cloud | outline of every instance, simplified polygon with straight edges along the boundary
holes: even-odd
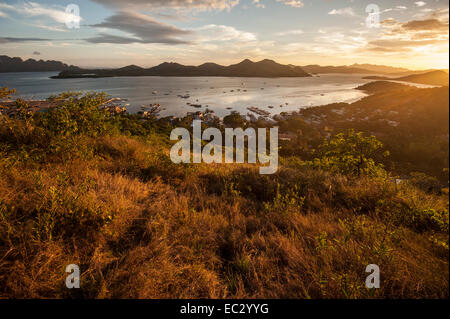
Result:
[[[393,39],[389,40],[377,40],[369,42],[369,44],[377,47],[394,48],[400,48],[411,47],[429,45],[436,44],[440,42],[439,40],[421,40],[417,41],[413,40],[406,40]]]
[[[10,10],[14,9],[14,6],[10,5],[6,3],[0,3],[0,9],[6,9]]]
[[[68,29],[65,25],[63,26],[51,26],[40,24],[29,24],[31,27],[35,27],[40,28],[51,31],[60,32],[67,32],[71,29]]]
[[[335,30],[331,29],[323,29],[319,30],[319,35],[314,40],[313,49],[317,52],[323,53],[328,51],[329,52],[333,52],[346,53],[359,49],[363,47],[367,44],[367,41],[361,33],[355,30]]]
[[[6,37],[0,37],[0,43],[4,44],[5,43],[13,43],[32,42],[38,42],[47,41],[51,41],[50,39],[36,38],[24,38]]]
[[[297,8],[300,8],[304,6],[303,2],[299,0],[276,0],[277,2],[281,2],[285,4],[286,5]]]
[[[422,7],[426,5],[427,3],[423,1],[419,1],[415,2],[415,5],[418,7]]]
[[[382,21],[381,23],[385,36],[394,37],[410,37],[420,35],[423,39],[425,34],[431,37],[436,36],[443,36],[448,35],[448,31],[449,25],[448,18],[443,20],[429,17],[421,20],[413,20],[403,23],[391,18]],[[429,16],[436,16],[434,13]]]
[[[442,52],[448,52],[448,41],[449,37],[448,28],[448,10],[436,10],[423,19],[412,19],[404,21],[399,21],[391,18],[382,21],[381,28],[374,30],[369,30],[363,27],[352,29],[341,27],[328,27],[318,30],[317,35],[312,39],[296,43],[292,42],[280,48],[280,56],[297,54],[301,51],[303,55],[310,55],[319,57],[329,57],[331,52],[336,56],[350,56],[355,59],[380,58],[389,56],[400,61],[407,59],[422,59],[426,60],[425,56],[432,56],[436,59],[440,59]],[[403,10],[405,9],[393,7],[393,10]],[[334,14],[342,13],[335,10]]]
[[[428,19],[426,20],[416,20],[410,21],[406,23],[401,26],[404,30],[419,31],[423,31],[440,30],[444,31],[449,29],[449,24],[443,22],[436,19]]]
[[[240,3],[239,0],[130,0],[126,1],[120,0],[92,0],[103,5],[116,8],[127,8],[131,7],[146,8],[160,8],[183,9],[213,10],[228,10]]]
[[[48,17],[53,20],[59,23],[64,23],[67,21],[80,21],[81,18],[71,13],[66,13],[64,8],[54,6],[50,7],[33,2],[24,2],[13,5],[9,5],[5,3],[0,3],[0,8],[4,10],[11,11],[15,12],[21,15],[28,17]]]
[[[96,37],[85,39],[89,42],[94,43],[114,43],[119,44],[136,43],[152,43],[175,44],[189,43],[185,40],[183,38],[193,33],[191,31],[183,30],[165,23],[159,22],[144,14],[121,11],[109,17],[103,22],[92,26],[92,27],[116,30],[129,34],[129,36],[121,36],[102,33]]]
[[[256,36],[252,33],[238,30],[235,28],[230,26],[210,24],[211,25],[206,25],[202,27],[195,29],[200,35],[198,41],[202,42],[209,41],[241,41],[239,42],[256,41]]]
[[[0,17],[5,17],[6,19],[7,16],[4,12],[0,11]]]
[[[294,30],[284,31],[276,33],[277,36],[285,36],[296,35],[300,35],[304,33],[304,32],[305,31],[297,29],[299,30]]]
[[[409,9],[405,6],[397,5],[399,6],[396,6],[392,8],[388,8],[381,11],[381,13],[385,13],[395,11],[402,11],[407,9]]]
[[[438,9],[434,11],[430,14],[428,18],[435,19],[437,19],[441,21],[445,21],[447,24],[449,21],[449,8],[446,8],[442,9]]]
[[[403,23],[391,18],[382,21],[382,35],[377,39],[369,42],[368,49],[372,51],[389,52],[400,52],[421,50],[425,52],[431,50],[431,47],[436,48],[448,46],[449,33],[448,30],[449,26],[448,17],[442,16],[440,10],[435,11],[426,18],[421,20],[413,20]]]
[[[345,8],[339,9],[334,9],[327,14],[331,15],[335,15],[350,16],[355,16],[355,12],[354,14],[353,8],[349,7]]]
[[[117,36],[104,33],[100,33],[99,35],[91,38],[86,39],[88,42],[97,44],[101,43],[120,44],[142,43],[146,43],[141,39],[139,39],[121,36]]]

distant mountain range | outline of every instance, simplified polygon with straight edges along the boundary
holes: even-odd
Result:
[[[312,76],[300,67],[291,65],[285,65],[279,64],[272,60],[264,60],[257,62],[253,62],[247,59],[239,63],[228,66],[224,66],[213,63],[206,63],[199,66],[187,66],[176,63],[163,63],[157,66],[149,68],[142,68],[136,65],[132,65],[117,69],[79,69],[63,71],[58,75],[52,78],[82,78],[89,77],[93,78],[102,77],[129,76],[217,76],[240,77],[305,77]]]
[[[31,72],[58,71],[61,73],[52,78],[90,78],[124,76],[221,76],[244,77],[306,77],[312,74],[337,73],[352,74],[380,74],[392,76],[406,76],[425,73],[433,70],[412,71],[407,69],[388,66],[367,64],[355,64],[348,66],[331,66],[309,65],[303,66],[287,65],[283,65],[271,60],[266,59],[258,62],[253,62],[247,59],[237,64],[226,66],[213,63],[205,63],[199,66],[187,66],[176,63],[170,63],[166,62],[154,67],[148,68],[144,68],[134,65],[113,69],[91,69],[81,68],[58,61],[47,61],[30,59],[26,60],[16,57],[12,58],[4,55],[0,56],[0,72]]]
[[[32,59],[24,60],[18,57],[14,57],[12,58],[1,54],[0,59],[0,72],[40,72],[53,71],[74,70],[78,67],[68,65],[64,63],[57,61],[52,61],[36,60]]]

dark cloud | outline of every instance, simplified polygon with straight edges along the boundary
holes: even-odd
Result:
[[[410,51],[409,49],[405,50],[407,49],[400,50],[397,48],[387,48],[376,46],[370,46],[366,49],[373,52],[391,53],[397,53],[401,51]],[[364,52],[363,50],[362,52]]]
[[[369,42],[369,45],[372,45],[377,47],[394,48],[411,47],[429,45],[437,44],[443,41],[438,40],[405,40],[394,39],[390,40],[378,40]]]
[[[91,43],[102,43],[121,44],[142,43],[156,43],[175,44],[179,44],[188,43],[183,41],[174,39],[163,42],[151,41],[153,42],[144,41],[140,39],[138,39],[127,37],[117,36],[101,33],[96,37],[93,37],[85,40]]]
[[[409,40],[393,39],[388,40],[378,40],[369,42],[367,48],[369,51],[386,52],[405,52],[412,51],[414,47],[418,47],[430,45],[434,45],[445,44],[447,40],[434,39],[420,40],[413,39]]]
[[[401,26],[404,30],[413,31],[431,31],[448,30],[449,26],[449,24],[438,20],[436,19],[429,19],[427,20],[416,20],[410,21],[406,23]]]
[[[413,40],[418,40],[441,39],[445,39],[445,35],[443,36],[441,32],[433,31],[425,31],[421,32],[417,32],[410,36],[410,39]]]
[[[156,21],[150,17],[139,13],[123,12],[119,12],[114,15],[109,17],[103,22],[99,24],[93,25],[93,27],[111,29],[121,31],[130,34],[130,37],[113,35],[102,33],[95,37],[87,39],[85,40],[92,43],[114,43],[118,44],[137,43],[152,43],[175,44],[189,43],[182,39],[193,32],[180,29],[170,25]]]
[[[0,43],[13,43],[32,42],[36,42],[47,41],[51,41],[50,39],[34,38],[23,38],[5,37],[0,37]]]
[[[444,21],[436,19],[414,20],[404,23],[402,23],[394,19],[390,18],[383,21],[381,23],[385,28],[385,33],[390,35],[411,34],[426,33],[432,35],[438,35],[448,33],[449,24],[448,21]]]
[[[106,43],[119,44],[140,43],[141,41],[142,40],[125,37],[117,36],[101,33],[97,36],[85,40],[92,43]]]
[[[410,51],[417,47],[422,47],[432,45],[448,45],[449,25],[448,19],[442,16],[442,12],[434,12],[427,17],[421,20],[413,20],[403,23],[391,18],[383,21],[382,22],[384,34],[383,35],[384,39],[368,42],[368,50],[382,52],[403,52]]]

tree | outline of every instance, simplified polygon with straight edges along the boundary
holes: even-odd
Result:
[[[323,144],[319,146],[317,153],[319,157],[314,159],[314,165],[324,169],[336,171],[343,174],[354,175],[358,176],[363,174],[371,176],[376,176],[385,175],[384,166],[375,162],[375,158],[385,157],[389,155],[388,151],[383,152],[383,144],[373,136],[364,136],[363,132],[355,133],[354,129],[347,132],[338,134],[329,140],[325,140]]]

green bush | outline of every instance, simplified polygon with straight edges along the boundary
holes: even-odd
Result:
[[[95,137],[104,133],[111,128],[109,124],[109,120],[111,116],[107,110],[99,108],[106,98],[105,94],[91,93],[77,99],[70,98],[60,107],[55,108],[49,111],[36,114],[36,125],[42,127],[55,136],[62,136],[85,135],[91,137]]]
[[[317,152],[318,157],[313,160],[312,164],[316,167],[327,170],[335,171],[347,175],[355,175],[353,176],[367,175],[372,177],[383,176],[387,175],[383,165],[376,162],[375,158],[383,156],[388,156],[389,152],[382,152],[383,144],[373,136],[366,137],[363,132],[354,133],[354,130],[350,130],[346,133],[341,133],[324,142],[319,148]]]

